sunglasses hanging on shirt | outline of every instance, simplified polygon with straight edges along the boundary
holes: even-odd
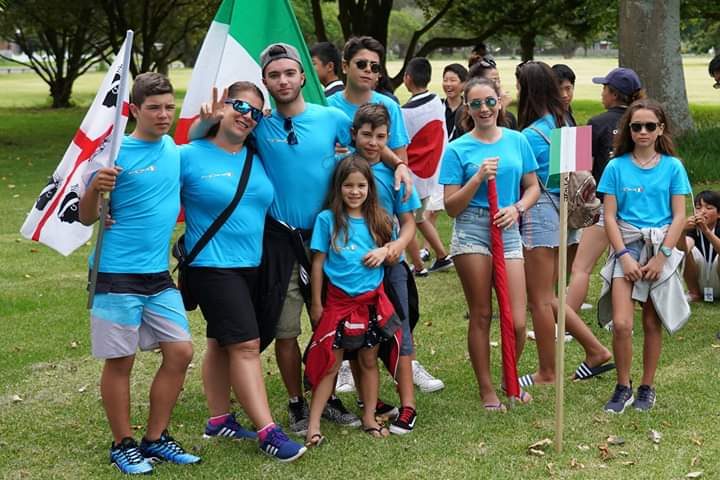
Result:
[[[285,118],[283,126],[285,131],[287,132],[287,136],[286,141],[288,145],[298,145],[298,139],[294,130],[294,125],[293,127],[292,119],[289,117]]]

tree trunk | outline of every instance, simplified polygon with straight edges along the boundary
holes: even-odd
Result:
[[[376,39],[387,48],[388,31],[389,19],[393,4],[393,0],[338,0],[339,13],[338,17],[343,33],[344,38],[348,39],[353,36],[360,36],[367,35]]]
[[[69,108],[71,105],[70,100],[71,98],[74,79],[64,77],[60,77],[54,80],[50,86],[50,94],[52,98],[52,108]]]
[[[320,0],[311,0],[311,13],[313,18],[313,22],[315,27],[315,33],[317,42],[327,42],[328,40],[324,22],[322,9],[321,7]]]
[[[533,60],[534,56],[535,43],[536,33],[535,31],[526,31],[522,33],[520,38],[521,56],[522,61],[526,61]]]
[[[619,60],[620,66],[631,68],[637,72],[649,96],[659,101],[663,104],[672,123],[673,130],[679,134],[694,129],[693,121],[689,111],[680,46],[680,0],[666,0],[662,2],[651,0],[621,0],[619,26]]]

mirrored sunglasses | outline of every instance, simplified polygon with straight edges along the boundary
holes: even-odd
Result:
[[[481,109],[482,105],[486,105],[488,109],[492,110],[496,107],[498,103],[498,99],[490,96],[483,99],[476,99],[469,102],[468,104],[471,109],[476,110]]]
[[[226,99],[224,103],[232,106],[235,111],[242,114],[247,114],[249,111],[252,119],[256,122],[260,122],[263,117],[263,112],[251,105],[247,102],[242,100],[232,99]]]

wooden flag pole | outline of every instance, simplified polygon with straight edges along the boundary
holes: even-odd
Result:
[[[556,331],[556,350],[555,373],[556,377],[555,384],[556,388],[555,411],[556,415],[555,422],[555,448],[558,453],[562,453],[564,422],[564,352],[565,340],[566,294],[567,254],[568,220],[568,173],[560,173],[560,206],[559,210],[560,224],[559,253],[558,282],[558,311]]]

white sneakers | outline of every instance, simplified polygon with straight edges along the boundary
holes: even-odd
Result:
[[[356,390],[353,376],[350,368],[349,361],[344,360],[341,365],[338,375],[336,383],[336,393],[348,393],[353,392]]]
[[[414,383],[422,392],[427,393],[434,392],[443,389],[445,386],[443,381],[434,377],[417,361],[412,360],[413,380]]]

